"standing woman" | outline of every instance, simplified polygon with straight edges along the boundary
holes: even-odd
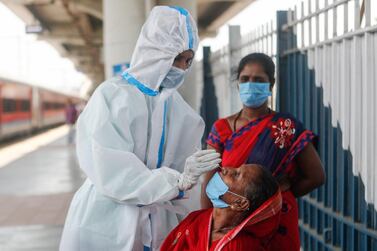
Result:
[[[246,56],[240,61],[237,74],[240,98],[243,104],[242,110],[231,116],[217,120],[214,124],[207,141],[209,149],[214,149],[222,155],[222,166],[237,168],[244,164],[260,164],[269,170],[278,180],[283,194],[283,204],[280,224],[277,232],[271,242],[266,246],[267,250],[292,251],[300,250],[300,244],[298,226],[298,208],[296,198],[307,194],[324,183],[325,177],[320,159],[313,145],[316,137],[311,131],[305,129],[300,121],[289,114],[272,111],[268,106],[268,98],[274,85],[275,66],[270,57],[261,53],[253,53]],[[207,208],[212,206],[205,193],[205,187],[214,172],[206,175],[202,190],[202,207]]]
[[[73,198],[66,221],[60,247],[61,251],[134,251],[157,250],[165,237],[178,223],[177,213],[185,211],[187,204],[195,205],[195,197],[199,205],[199,193],[193,194],[187,200],[179,200],[185,191],[193,187],[197,182],[201,174],[218,167],[220,155],[213,150],[195,151],[200,146],[204,125],[203,121],[178,94],[177,89],[183,82],[185,74],[193,59],[198,42],[197,28],[190,14],[184,8],[160,6],[153,9],[142,29],[133,54],[130,68],[120,77],[112,78],[99,86],[89,101],[78,121],[77,134],[77,154],[80,167],[88,177]]]

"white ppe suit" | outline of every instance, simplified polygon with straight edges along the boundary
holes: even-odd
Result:
[[[198,44],[197,28],[191,16],[184,9],[176,7],[158,6],[153,9],[142,29],[133,54],[130,68],[120,76],[104,82],[97,88],[80,117],[77,126],[77,152],[80,167],[88,177],[84,184],[77,192],[72,201],[66,221],[60,246],[60,251],[128,251],[157,250],[166,236],[178,223],[177,212],[186,213],[199,208],[199,187],[195,187],[187,195],[189,199],[178,199],[182,194],[177,187],[177,180],[184,167],[186,158],[195,152],[195,148],[199,147],[204,128],[203,121],[182,98],[175,89],[160,89],[160,84],[172,66],[175,58],[179,53],[189,49],[195,51]]]

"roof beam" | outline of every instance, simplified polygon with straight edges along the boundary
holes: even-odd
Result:
[[[81,58],[88,58],[90,57],[90,53],[89,51],[81,50],[75,50],[73,51],[69,50],[69,55],[74,57]]]
[[[198,5],[199,4],[205,3],[209,3],[224,2],[241,2],[245,0],[197,0]]]
[[[84,62],[82,63],[78,63],[76,67],[79,71],[87,73],[93,72],[93,73],[97,71],[95,71],[95,67],[93,67],[93,65],[89,63],[84,63]]]
[[[67,55],[67,51],[61,43],[53,42],[55,41],[50,41],[49,43],[55,48],[62,57],[66,57]]]
[[[85,45],[85,41],[80,37],[67,37],[62,35],[58,36],[59,35],[44,34],[40,34],[42,35],[38,35],[38,39],[41,40],[45,40],[49,42],[60,43],[75,45],[79,46],[83,46]]]
[[[78,46],[85,46],[87,45],[84,39],[80,36],[69,36],[61,34],[58,35],[54,34],[40,34],[42,35],[38,35],[38,39],[41,40],[46,40],[66,44]],[[102,38],[96,38],[92,40],[92,44],[97,45],[101,45],[102,43]]]
[[[229,20],[232,18],[242,10],[256,0],[238,0],[232,5],[209,25],[206,30],[211,31],[215,31],[217,30]]]
[[[28,5],[42,5],[53,4],[54,2],[54,0],[13,0],[13,2],[17,4]]]
[[[214,37],[219,33],[216,31],[212,31],[205,29],[199,29],[199,35],[201,38],[208,37]]]
[[[98,19],[103,20],[103,14],[102,5],[102,1],[98,0],[77,0],[75,1],[71,1],[70,4],[74,8],[79,11],[90,15],[97,18]]]
[[[69,56],[69,58],[74,58],[76,59],[78,64],[86,63],[90,63],[92,60],[92,58],[90,54],[78,54],[70,53]]]
[[[78,30],[81,36],[84,41],[85,46],[89,49],[92,59],[91,65],[94,70],[104,75],[104,68],[101,62],[100,57],[100,51],[98,48],[96,38],[91,24],[88,15],[82,13],[78,13],[74,11],[74,6],[70,5],[75,1],[69,0],[61,0],[63,4],[64,8],[68,15],[69,15],[73,18],[74,24]],[[99,39],[102,45],[102,34]]]
[[[47,31],[39,35],[38,34],[38,39],[43,40],[45,39],[56,43],[58,42],[66,44],[70,44],[74,45],[85,46],[86,42],[79,30],[74,27],[71,26],[73,25],[65,24],[51,24],[50,27],[49,31]],[[96,45],[101,45],[102,43],[102,29],[90,34],[91,40],[91,42]]]

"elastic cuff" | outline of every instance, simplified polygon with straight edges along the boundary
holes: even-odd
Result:
[[[179,193],[176,199],[182,199],[184,197],[185,193],[184,191],[179,190]]]

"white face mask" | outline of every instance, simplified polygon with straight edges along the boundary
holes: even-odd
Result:
[[[163,80],[161,84],[161,87],[164,88],[168,88],[170,89],[178,87],[184,80],[184,79],[186,72],[185,70],[172,66],[172,67],[169,71],[166,76]]]

